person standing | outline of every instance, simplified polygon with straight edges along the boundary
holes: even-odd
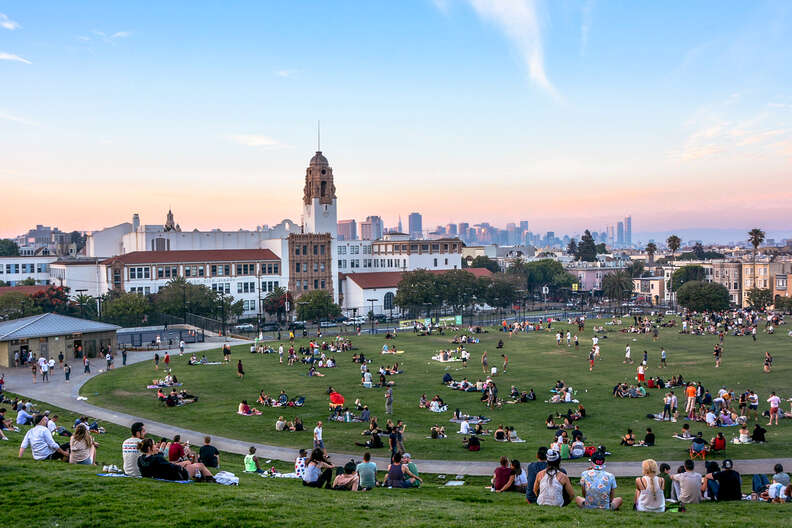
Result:
[[[68,363],[64,365],[64,370],[65,382],[69,382],[70,381],[70,377],[71,369],[70,365]]]
[[[481,361],[482,369],[485,374],[487,373],[488,361],[487,354],[487,350],[482,353]]]
[[[281,343],[278,350],[279,359],[279,363],[282,364],[283,363],[284,349],[283,344]]]
[[[313,434],[313,441],[314,449],[321,449],[323,453],[327,454],[326,453],[325,445],[323,441],[323,425],[322,421],[318,421],[314,429]]]
[[[153,360],[154,362],[155,370],[158,370],[158,366],[160,358],[159,354],[155,352]]]
[[[109,371],[112,367],[112,356],[109,350],[108,350],[105,356],[106,364],[106,369]]]
[[[568,330],[566,333],[566,341],[567,347],[571,347],[571,332]]]
[[[89,374],[91,373],[90,366],[90,362],[89,357],[85,356],[83,357],[84,363],[84,374]]]
[[[48,382],[49,380],[49,366],[46,360],[41,365],[42,382]]]
[[[52,376],[55,374],[55,360],[54,358],[50,358],[48,362],[49,369],[49,375]]]
[[[713,352],[713,355],[715,359],[715,367],[717,368],[720,366],[722,353],[722,348],[719,344],[715,344]]]
[[[667,359],[667,355],[665,350],[664,347],[661,347],[660,362],[660,368],[664,368],[667,367],[667,362],[666,364]]]
[[[767,425],[773,425],[773,420],[775,417],[775,425],[778,425],[778,417],[780,409],[780,399],[773,390],[767,401],[770,405],[769,415],[770,417],[769,421]]]
[[[592,372],[594,367],[595,359],[595,351],[593,346],[589,354],[589,361],[590,369],[589,367],[590,372]]]
[[[637,368],[637,379],[639,383],[641,383],[645,382],[645,370],[646,368],[642,362]]]
[[[183,339],[180,339],[179,346],[179,355],[180,357],[183,356],[185,347],[185,343]]]
[[[503,373],[505,374],[507,370],[509,359],[508,361],[508,356],[504,354],[502,354],[503,362]]]
[[[632,364],[634,363],[632,359],[631,358],[631,348],[629,344],[625,346],[625,358],[623,362],[624,364],[628,363]]]
[[[170,358],[169,352],[166,351],[165,355],[164,356],[163,361],[165,365],[166,370],[167,369],[169,368]]]
[[[126,366],[127,362],[127,352],[125,348],[123,349],[122,350],[122,366]]]
[[[393,414],[393,408],[392,410],[393,402],[393,394],[392,387],[388,387],[385,392],[384,396],[385,400],[385,414]]]
[[[37,377],[38,367],[36,363],[35,362],[31,362],[31,369],[33,381],[34,385],[37,381]]]
[[[646,350],[643,351],[643,357],[641,365],[646,366],[648,365],[648,351]]]
[[[237,374],[242,380],[244,377],[244,371],[243,366],[241,358],[240,360],[238,360],[237,370]]]

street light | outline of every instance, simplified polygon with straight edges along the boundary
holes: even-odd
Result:
[[[85,319],[84,318],[84,294],[89,290],[85,289],[76,289],[75,291],[76,293],[77,291],[78,295],[77,297],[80,305],[81,311],[81,318]]]
[[[374,328],[374,302],[378,300],[374,298],[369,298],[371,299],[367,299],[367,302],[371,302],[371,307],[370,318],[371,322],[370,325],[371,329],[370,332],[373,336],[374,332],[373,333]]]

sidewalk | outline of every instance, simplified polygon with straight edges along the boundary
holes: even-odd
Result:
[[[196,445],[202,445],[205,433],[170,425],[99,407],[77,399],[80,387],[87,381],[100,373],[100,369],[94,369],[91,374],[85,375],[73,368],[70,384],[65,383],[62,371],[57,371],[49,383],[33,383],[29,368],[17,368],[6,370],[6,390],[78,413],[126,427],[137,421],[144,422],[150,436],[171,438],[176,434]],[[494,453],[492,461],[452,461],[415,459],[421,472],[433,474],[484,476],[492,474],[497,464],[496,457]],[[256,446],[258,457],[289,462],[294,461],[298,449],[248,442],[212,435],[213,445],[221,451],[246,455],[251,445]],[[734,460],[734,469],[743,474],[772,473],[773,465],[777,463],[792,468],[792,458]],[[618,477],[641,476],[641,462],[614,462],[607,463],[607,470]],[[251,342],[242,340],[217,338],[204,343],[187,345],[185,349],[186,355],[220,347],[224,341],[235,345]],[[577,477],[588,468],[588,462],[567,462],[562,465],[572,477]],[[127,364],[153,360],[155,351],[129,352]],[[354,456],[348,453],[329,453],[337,465]],[[372,457],[379,470],[385,470],[390,460],[380,457]],[[683,461],[667,461],[672,468],[672,474]],[[696,465],[696,471],[704,473],[704,464],[699,461]],[[528,449],[531,457],[520,462],[526,464],[534,460],[532,449]],[[171,355],[178,354],[178,349],[169,349]],[[164,356],[166,348],[158,352]]]

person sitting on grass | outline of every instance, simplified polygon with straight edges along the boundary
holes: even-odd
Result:
[[[412,473],[402,459],[402,454],[397,452],[393,456],[391,464],[387,467],[387,474],[382,486],[394,488],[407,488],[415,486],[417,482],[422,484],[422,479],[418,476]]]
[[[615,496],[615,490],[617,486],[615,476],[605,470],[605,459],[603,454],[598,451],[590,459],[592,465],[590,469],[582,473],[580,481],[582,491],[582,495],[574,499],[580,508],[591,509],[618,510],[622,504],[622,498]]]
[[[436,424],[430,428],[430,437],[433,439],[441,439],[446,438],[445,428]]]
[[[70,438],[70,442],[69,463],[74,464],[94,465],[96,458],[96,444],[91,436],[90,432],[84,427],[79,427],[74,432]]]
[[[697,453],[708,452],[710,449],[710,444],[704,440],[702,432],[698,432],[696,437],[692,440],[691,445],[691,452]]]
[[[636,444],[636,440],[632,430],[628,428],[626,434],[622,437],[620,445],[625,446],[631,447]]]
[[[570,500],[575,500],[575,493],[570,481],[566,474],[561,471],[560,466],[560,454],[554,450],[547,450],[545,455],[546,463],[546,467],[537,473],[533,485],[533,495],[536,496],[536,504],[540,505],[561,507],[565,505],[564,495],[565,491]]]
[[[38,461],[45,460],[67,460],[69,456],[69,444],[58,445],[54,440],[47,426],[48,418],[45,414],[33,416],[32,421],[34,425],[25,435],[21,444],[18,455],[21,459],[26,448],[31,448],[33,459]]]
[[[462,446],[465,449],[471,451],[480,451],[480,441],[476,434],[472,434],[470,438],[463,437]]]
[[[279,432],[283,432],[283,431],[287,430],[287,424],[283,417],[284,416],[279,416],[275,424],[275,430]]]
[[[500,424],[494,433],[493,437],[496,441],[505,442],[509,441],[508,433],[507,432],[502,424]]]
[[[356,471],[356,466],[355,461],[351,460],[344,465],[343,474],[338,474],[335,478],[332,486],[334,490],[358,491],[359,488],[360,478]]]
[[[365,452],[363,456],[363,461],[357,465],[356,470],[359,477],[359,489],[363,491],[372,490],[376,485],[376,475],[377,469],[375,464],[371,461],[371,456],[369,452]]]
[[[141,454],[137,462],[140,472],[143,477],[153,478],[165,480],[189,480],[192,476],[196,481],[215,482],[212,473],[201,463],[192,463],[189,461],[183,461],[175,463],[169,462],[157,449],[151,439],[144,439],[139,446]]]
[[[514,481],[514,476],[509,465],[509,459],[504,456],[500,456],[499,466],[494,470],[491,482],[492,491],[493,490],[498,493],[511,490],[510,488]]]
[[[665,494],[664,496],[665,483],[664,479],[658,475],[659,469],[656,461],[652,459],[647,459],[642,462],[642,477],[636,479],[635,508],[637,511],[648,512],[665,512]]]
[[[766,439],[765,438],[766,429],[757,423],[751,435],[752,441],[758,443],[765,443]]]
[[[313,449],[310,458],[306,467],[304,476],[302,482],[304,486],[320,488],[322,487],[331,488],[332,474],[334,466],[325,455],[323,450],[318,447]]]
[[[261,411],[251,408],[246,400],[241,400],[243,401],[239,404],[237,413],[241,415],[262,415]]]
[[[244,458],[244,471],[247,472],[257,473],[260,474],[266,471],[260,467],[260,460],[256,455],[255,457],[256,449],[253,445],[249,448],[249,452]]]
[[[674,438],[686,440],[692,440],[693,436],[690,432],[690,425],[686,423],[682,425],[682,431],[671,436]]]
[[[211,445],[211,436],[204,436],[204,445],[199,450],[198,461],[202,463],[209,468],[219,468],[220,453],[215,447]]]
[[[646,427],[646,433],[644,439],[637,445],[644,446],[654,446],[656,437],[651,428],[652,427]]]

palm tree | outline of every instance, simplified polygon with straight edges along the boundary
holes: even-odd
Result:
[[[651,242],[647,244],[646,249],[649,259],[648,258],[649,266],[651,268],[654,264],[654,257],[657,250],[657,245],[653,242]]]
[[[758,247],[761,245],[765,238],[765,232],[757,228],[753,228],[748,234],[748,239],[749,243],[753,246],[752,258],[753,276],[753,288],[759,288],[757,277],[756,268],[756,256]]]
[[[619,306],[620,306],[626,292],[631,292],[633,288],[633,282],[630,273],[624,270],[621,270],[609,273],[603,277],[602,286],[603,291],[609,298],[617,300]]]
[[[674,259],[675,253],[681,245],[681,240],[677,235],[672,235],[668,237],[666,242],[668,247],[671,252],[672,259],[671,264],[672,269],[669,284],[670,298],[673,305],[673,283],[674,263]]]

